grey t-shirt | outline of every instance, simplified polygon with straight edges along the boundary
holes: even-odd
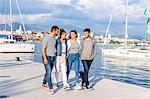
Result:
[[[42,45],[45,45],[46,47],[46,55],[49,56],[55,56],[55,50],[56,52],[55,44],[56,46],[56,41],[55,37],[50,34],[46,35],[42,40]]]
[[[70,40],[71,46],[69,52],[70,53],[79,53],[80,47],[78,42],[77,41],[74,43],[71,41]]]

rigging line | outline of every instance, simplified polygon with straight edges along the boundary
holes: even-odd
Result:
[[[1,4],[0,2],[1,5],[0,6],[1,9],[0,10],[1,17],[0,18],[0,23],[4,22],[3,21],[2,18],[3,20],[3,14],[4,10],[3,12],[4,8],[4,3],[3,0]],[[2,28],[3,30],[3,27]]]
[[[16,2],[19,13],[23,27],[25,33],[26,31],[26,30],[23,18],[21,12],[20,7],[18,1],[19,0],[16,0]]]
[[[5,17],[5,31],[7,31],[8,25],[7,26],[8,21],[7,23],[8,19],[8,11],[9,13],[8,7],[9,5],[8,0],[6,0],[5,5],[4,3],[5,6],[3,7],[7,10],[3,10],[7,12],[4,12],[5,14],[4,13]]]

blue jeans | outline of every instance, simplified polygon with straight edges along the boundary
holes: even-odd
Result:
[[[55,64],[56,57],[54,56],[49,56],[47,57],[48,61],[48,64],[44,64],[45,67],[45,75],[43,80],[43,84],[49,83],[48,84],[49,88],[53,88],[51,77],[51,75],[53,67]],[[44,63],[44,59],[43,62]],[[42,57],[42,59],[43,59],[43,58]]]
[[[76,54],[72,53],[68,55],[68,60],[67,73],[67,78],[68,80],[69,76],[73,63],[74,63],[75,74],[76,76],[75,75],[76,83],[79,83],[79,70],[80,62],[79,57],[79,53],[74,53]]]
[[[82,60],[83,65],[84,69],[84,75],[82,83],[82,85],[83,87],[85,83],[85,86],[88,86],[89,84],[88,73],[89,75],[89,70],[91,66],[93,60]]]

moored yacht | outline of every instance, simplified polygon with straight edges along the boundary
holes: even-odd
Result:
[[[23,42],[17,42],[17,41],[13,39],[13,27],[12,12],[12,0],[9,0],[9,9],[10,7],[9,12],[10,10],[9,14],[10,20],[9,18],[10,31],[5,30],[1,30],[0,33],[0,53],[33,53],[34,51],[34,44],[27,43]],[[17,0],[13,2],[16,2],[17,7],[20,15],[20,19],[21,18],[24,30],[25,31],[26,31],[25,28],[23,20],[20,9],[18,2],[18,0]]]
[[[126,7],[125,22],[125,31],[124,46],[121,47],[111,48],[106,49],[102,48],[101,51],[102,49],[102,54],[104,57],[108,57],[121,58],[132,59],[130,58],[135,59],[146,59],[150,60],[150,49],[147,48],[149,47],[145,48],[137,48],[132,46],[130,47],[127,46],[128,30],[128,0],[127,1]]]

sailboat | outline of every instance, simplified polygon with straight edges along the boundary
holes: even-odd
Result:
[[[12,10],[12,0],[9,0],[9,16],[10,20],[9,18],[10,31],[5,30],[1,30],[0,33],[0,53],[33,53],[34,51],[35,44],[34,46],[34,44],[30,44],[19,42],[17,42],[17,41],[13,39],[13,26],[12,13],[13,15]],[[18,2],[18,0],[16,0],[16,3],[20,17],[23,25],[24,31],[26,30],[25,27],[22,16]]]
[[[146,59],[150,60],[150,51],[149,49],[137,48],[132,46],[132,47],[127,46],[128,30],[128,0],[126,2],[126,7],[125,22],[125,29],[124,46],[119,47],[115,48],[111,48],[105,49],[103,48],[101,49],[102,53],[103,56],[106,57],[120,58],[127,59]]]

